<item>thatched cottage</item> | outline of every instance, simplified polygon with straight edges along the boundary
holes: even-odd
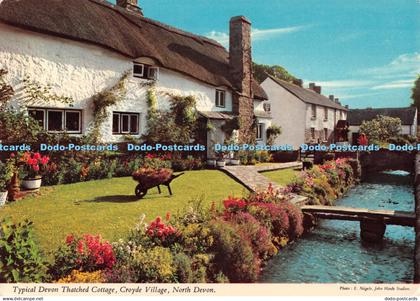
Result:
[[[32,104],[26,108],[49,132],[66,132],[76,135],[86,134],[93,123],[92,96],[113,86],[128,72],[126,95],[122,101],[109,108],[109,117],[101,126],[102,139],[107,142],[120,141],[126,135],[139,137],[146,131],[147,99],[148,88],[152,82],[157,90],[158,108],[163,110],[168,108],[167,94],[194,95],[197,101],[197,109],[203,117],[214,121],[217,129],[207,137],[208,143],[223,143],[224,135],[219,126],[234,116],[241,117],[239,139],[245,142],[256,138],[256,115],[253,108],[262,108],[261,104],[268,99],[264,91],[252,78],[251,23],[244,17],[233,17],[230,21],[230,42],[228,50],[214,40],[186,32],[144,17],[143,13],[136,0],[117,0],[117,5],[98,0],[5,0],[0,2],[0,68],[8,69],[7,80],[18,92],[24,78],[50,87],[55,94],[72,98],[74,102],[71,106],[60,103],[46,103]]]

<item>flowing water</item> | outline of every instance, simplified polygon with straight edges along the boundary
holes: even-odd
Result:
[[[413,277],[414,236],[414,228],[391,225],[387,225],[384,241],[379,245],[367,245],[361,242],[360,236],[359,223],[354,221],[322,220],[314,231],[305,235],[299,240],[283,250],[269,262],[260,280],[262,282],[289,283],[380,283],[411,282]],[[384,209],[408,211],[414,211],[414,200],[412,178],[405,172],[395,171],[368,176],[363,183],[351,189],[346,196],[336,202],[337,206],[359,207],[373,209]]]

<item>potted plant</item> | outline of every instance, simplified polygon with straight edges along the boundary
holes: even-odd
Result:
[[[234,152],[233,155],[233,156],[230,160],[230,164],[233,165],[240,165],[240,161],[238,152]]]
[[[19,162],[22,167],[23,175],[24,173],[24,178],[22,182],[22,187],[29,190],[39,189],[42,183],[42,173],[45,169],[49,161],[49,156],[43,156],[39,153],[33,153],[25,152],[21,158]]]
[[[216,159],[214,158],[208,158],[207,161],[207,165],[211,167],[215,167],[216,165]]]
[[[223,152],[219,152],[218,154],[218,158],[216,162],[216,166],[220,168],[220,167],[224,167],[226,164],[225,158],[225,154]]]
[[[8,195],[8,185],[12,177],[13,173],[13,166],[12,162],[9,160],[5,162],[0,162],[0,206],[2,206],[6,203]]]

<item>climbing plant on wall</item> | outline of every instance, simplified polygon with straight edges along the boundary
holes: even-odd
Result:
[[[70,105],[74,103],[74,100],[70,97],[59,95],[53,92],[52,93],[52,89],[51,84],[43,85],[37,81],[31,79],[30,77],[26,76],[23,80],[23,88],[24,94],[22,98],[26,103],[26,105],[33,105],[42,102],[46,104],[56,103],[60,103]]]
[[[129,72],[125,72],[115,85],[103,91],[99,92],[92,96],[93,111],[93,115],[94,119],[93,122],[93,126],[89,135],[92,140],[96,142],[100,140],[101,137],[100,132],[101,127],[103,123],[109,116],[108,110],[107,109],[111,106],[115,105],[125,97],[127,91],[125,82],[128,77]]]
[[[8,73],[8,71],[4,69],[0,69],[0,111],[4,111],[6,108],[7,104],[14,94],[14,89],[10,85],[6,83],[4,76]]]
[[[157,93],[153,86],[148,90],[147,97],[148,108],[147,125],[148,131],[143,137],[146,142],[151,143],[178,144],[188,144],[191,138],[194,138],[197,125],[197,120],[196,101],[194,96],[182,96],[169,93],[165,93],[165,96],[169,97],[170,107],[169,111],[161,111],[157,110]]]

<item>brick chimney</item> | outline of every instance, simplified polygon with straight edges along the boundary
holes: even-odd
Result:
[[[233,96],[233,112],[239,116],[240,122],[239,139],[241,143],[249,143],[255,141],[256,135],[256,130],[254,126],[254,110],[253,105],[252,76],[252,62],[251,39],[251,22],[243,16],[231,17],[230,24],[229,62],[231,79],[235,89]]]
[[[321,86],[317,86],[315,85],[313,89],[316,93],[321,94]]]
[[[129,11],[139,13],[142,15],[143,15],[142,9],[138,6],[137,0],[117,0],[116,2],[118,6],[119,6]]]
[[[316,85],[314,84],[316,83],[309,83],[309,89],[314,90]]]
[[[329,99],[334,102],[335,102],[335,98],[334,95],[329,95]]]

